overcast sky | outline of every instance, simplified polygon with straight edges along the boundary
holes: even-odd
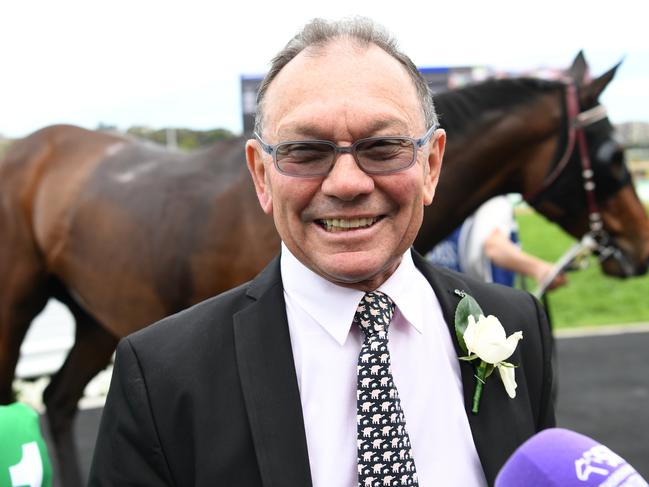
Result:
[[[507,70],[522,70],[540,67],[567,67],[579,50],[583,48],[594,74],[600,74],[625,57],[617,76],[602,98],[614,123],[633,120],[649,121],[649,38],[646,25],[648,11],[645,0],[588,1],[552,0],[542,2],[510,1],[472,2],[465,0],[429,1],[323,0],[319,3],[279,0],[259,2],[231,0],[218,1],[60,0],[21,0],[3,2],[0,19],[0,135],[18,137],[52,123],[72,123],[94,129],[99,123],[115,125],[123,129],[135,125],[190,127],[200,129],[222,127],[241,132],[240,75],[265,73],[270,59],[302,25],[315,16],[334,18],[360,14],[370,16],[395,34],[402,48],[420,66],[484,65]]]

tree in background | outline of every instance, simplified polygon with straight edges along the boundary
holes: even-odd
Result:
[[[2,135],[0,133],[0,159],[3,159],[2,158],[6,152],[9,146],[13,141],[13,139],[6,138]]]
[[[210,145],[218,141],[234,137],[233,133],[226,129],[218,128],[202,131],[183,128],[175,129],[178,149],[190,150],[205,146]],[[125,132],[131,136],[152,141],[162,145],[167,145],[167,128],[158,129],[142,126],[132,126]]]

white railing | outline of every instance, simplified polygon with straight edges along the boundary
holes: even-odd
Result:
[[[21,354],[16,371],[16,377],[23,378],[34,378],[52,374],[59,369],[74,341],[74,329],[73,318],[65,306],[51,299],[43,312],[33,322],[21,347]]]

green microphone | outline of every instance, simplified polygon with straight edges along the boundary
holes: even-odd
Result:
[[[41,433],[38,414],[32,409],[24,404],[16,402],[12,404],[0,407],[0,487],[51,487],[52,479],[52,470],[45,442]]]

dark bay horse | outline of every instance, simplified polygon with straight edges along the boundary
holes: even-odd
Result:
[[[243,158],[243,138],[224,141],[193,154],[171,151],[116,135],[94,132],[70,126],[54,126],[40,130],[14,145],[0,164],[0,404],[12,401],[12,381],[21,343],[30,324],[51,296],[68,305],[76,321],[75,343],[62,367],[53,377],[44,395],[51,431],[58,450],[62,476],[66,487],[80,484],[71,430],[77,402],[89,380],[108,364],[119,338],[163,317],[252,278],[277,253],[280,243],[271,220],[261,212]],[[634,191],[621,148],[614,141],[612,128],[597,98],[614,76],[617,66],[593,81],[582,83],[586,64],[579,55],[571,69],[573,83],[522,78],[491,81],[436,96],[437,111],[448,134],[447,154],[434,203],[425,211],[425,220],[414,247],[425,253],[492,195],[519,191],[542,213],[578,238],[589,231],[597,239],[605,273],[622,277],[645,274],[649,255],[649,221]]]

